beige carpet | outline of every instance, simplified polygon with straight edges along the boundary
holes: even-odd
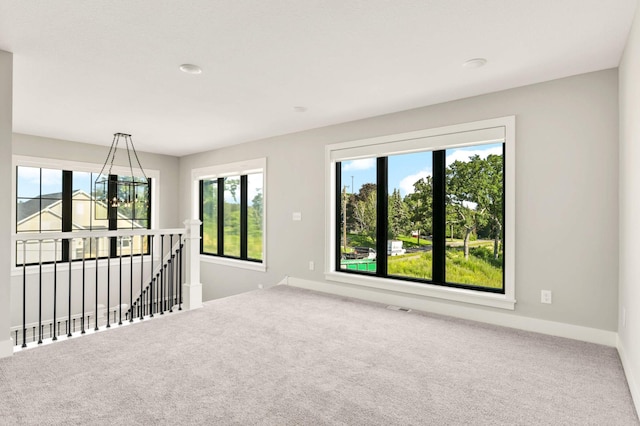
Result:
[[[279,286],[206,303],[203,308],[17,353],[13,357],[0,360],[0,425],[22,425],[126,424],[131,425],[179,424],[360,425],[639,425],[617,353],[613,348],[420,313],[391,311],[380,305],[336,297],[285,286]]]

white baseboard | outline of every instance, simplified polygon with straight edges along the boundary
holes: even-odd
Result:
[[[551,321],[515,315],[511,313],[501,312],[434,300],[424,297],[378,290],[346,284],[313,281],[292,277],[286,277],[278,284],[288,284],[292,286],[338,295],[357,298],[374,302],[399,306],[444,315],[529,331],[605,345],[613,347],[617,346],[617,332]]]
[[[636,381],[636,377],[640,377],[638,374],[640,371],[635,371],[633,365],[628,358],[622,341],[619,338],[617,341],[617,347],[618,351],[622,364],[630,391],[633,400],[635,405],[636,412],[640,417],[640,383]]]
[[[12,338],[8,338],[10,339],[0,341],[0,358],[9,357],[13,355],[13,349],[14,343]]]

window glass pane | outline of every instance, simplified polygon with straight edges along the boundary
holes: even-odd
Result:
[[[17,203],[17,217],[16,232],[38,232],[40,229],[40,198],[18,198]]]
[[[91,177],[92,183],[92,192],[91,194],[95,202],[92,207],[92,224],[95,221],[104,221],[108,220],[108,203],[107,199],[108,191],[108,176],[92,173]]]
[[[83,253],[85,253],[86,258],[89,259],[89,251],[90,245],[89,241],[81,238],[76,238],[70,241],[70,254],[73,260],[79,260],[83,258]],[[85,248],[88,250],[85,252]]]
[[[247,241],[247,254],[248,258],[262,260],[263,242],[263,174],[261,173],[247,175],[247,226],[248,230]]]
[[[149,195],[149,186],[144,184],[136,185],[134,189],[133,208],[133,217],[136,219],[148,219]]]
[[[84,238],[82,242],[82,246],[84,250],[85,255],[85,259],[94,258],[98,255],[98,257],[108,257],[110,253],[109,238],[105,237],[99,238]],[[82,250],[80,253],[80,258],[82,258]]]
[[[92,230],[92,202],[89,200],[88,195],[83,192],[77,192],[73,194],[72,203],[72,231]]]
[[[218,190],[217,179],[211,180],[204,180],[203,183],[201,204],[202,202],[203,252],[206,253],[217,254],[218,246],[218,216],[217,212],[218,200]]]
[[[88,172],[76,172],[74,171],[72,175],[72,185],[74,193],[78,191],[81,191],[85,193],[88,198],[92,192],[92,188],[93,184],[92,179],[92,174]]]
[[[148,248],[148,236],[126,236],[116,241],[117,247],[117,251],[118,255],[128,256],[132,254],[136,256],[141,254],[141,250],[145,255],[149,253]],[[169,239],[165,237],[165,243],[168,243]]]
[[[398,276],[432,280],[432,214],[433,210],[432,159],[432,152],[422,152],[409,154],[388,156],[388,239],[387,244],[388,274]]]
[[[62,232],[62,217],[48,210],[43,210],[40,216],[40,231],[43,232],[49,231],[56,232]]]
[[[224,208],[223,212],[224,228],[224,247],[223,254],[229,256],[240,257],[240,201],[241,197],[240,190],[240,176],[224,177]]]
[[[446,282],[451,283],[502,289],[503,285],[503,235],[504,223],[503,212],[504,188],[503,157],[503,144],[488,144],[476,146],[446,150],[446,221],[447,225],[446,262]]]
[[[41,171],[41,194],[42,198],[53,199],[62,199],[62,170],[46,169],[42,168]]]
[[[135,185],[129,181],[133,178],[125,176],[119,176],[117,186],[118,202],[119,204],[117,210],[118,218],[120,219],[124,218],[129,219],[133,219],[133,202],[135,193],[134,190]],[[129,223],[129,226],[124,226],[124,228],[131,228],[133,224]],[[118,221],[118,227],[120,230],[120,221]]]
[[[341,162],[341,204],[340,209],[341,213],[340,234],[341,268],[356,271],[375,273],[377,264],[376,241],[377,207],[376,162],[376,158],[369,158]]]
[[[40,168],[17,166],[17,197],[22,198],[38,198],[40,195]]]
[[[62,257],[62,240],[52,240],[34,241],[36,240],[24,242],[19,240],[16,244],[16,265],[21,265],[26,258],[26,264],[36,264],[41,261],[44,263],[53,262],[54,260],[61,261]]]

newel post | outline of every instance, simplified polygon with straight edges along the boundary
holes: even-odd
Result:
[[[197,219],[184,220],[184,224],[187,229],[185,248],[186,246],[186,266],[185,281],[183,289],[184,293],[183,303],[185,308],[189,310],[202,307],[202,285],[200,281],[200,229],[201,221]]]

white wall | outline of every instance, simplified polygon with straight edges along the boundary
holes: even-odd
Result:
[[[382,301],[400,300],[396,294],[335,284],[324,281],[324,148],[327,144],[512,115],[516,115],[517,162],[516,167],[516,310],[511,312],[419,298],[401,299],[405,303],[479,319],[492,315],[505,325],[522,324],[522,318],[534,318],[552,327],[560,323],[577,326],[572,330],[592,331],[600,336],[592,340],[614,344],[618,318],[618,123],[617,70],[612,69],[461,100],[253,142],[180,158],[182,216],[190,215],[190,169],[267,156],[267,244],[268,268],[266,273],[201,263],[204,299],[211,299],[257,288],[257,284],[272,285],[288,276],[322,289]],[[540,289],[553,290],[554,303],[546,306],[540,303]],[[292,222],[293,211],[302,213],[303,221]],[[315,272],[307,269],[310,259],[316,262]]]
[[[640,412],[640,281],[638,264],[640,264],[640,226],[640,81],[640,11],[637,11],[627,44],[619,69],[620,85],[620,174],[619,178],[620,216],[620,250],[619,311],[619,350],[638,412]]]
[[[0,51],[0,181],[3,185],[2,192],[6,195],[11,193],[11,146],[12,124],[12,86],[13,58],[11,53]],[[0,330],[8,330],[10,326],[10,284],[6,278],[10,275],[11,265],[11,243],[10,239],[11,229],[11,203],[3,202],[0,206],[0,223],[5,223],[0,228],[0,276],[5,277],[0,284]],[[9,336],[3,333],[0,336],[0,357],[12,355],[12,346]]]

